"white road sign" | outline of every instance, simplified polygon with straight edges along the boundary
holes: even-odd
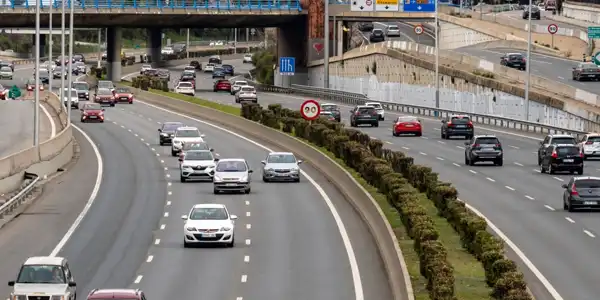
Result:
[[[424,27],[423,29],[422,25],[418,25],[414,27],[414,30],[415,34],[420,35],[424,32]]]

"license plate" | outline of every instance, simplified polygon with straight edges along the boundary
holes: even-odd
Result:
[[[574,162],[574,159],[563,159],[563,162],[567,162],[571,163]]]
[[[595,201],[585,201],[584,204],[587,205],[595,205],[598,203]]]
[[[207,238],[212,238],[216,237],[216,234],[212,233],[204,233],[203,232],[202,237]]]
[[[457,128],[464,128],[467,126],[463,125],[456,125]]]
[[[237,186],[237,184],[235,183],[230,183],[226,184],[226,186]]]
[[[277,176],[282,177],[287,177],[290,175],[288,174],[277,174]]]
[[[413,125],[405,125],[405,127],[413,127]]]
[[[98,118],[96,117],[98,116],[89,116],[89,118],[94,119]]]
[[[126,97],[122,97],[119,99],[124,100],[128,100],[128,98]]]
[[[482,151],[487,152],[492,152],[495,150],[492,148],[483,148]]]
[[[597,77],[595,75],[591,75],[588,77]]]

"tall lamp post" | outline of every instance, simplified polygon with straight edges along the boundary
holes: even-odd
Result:
[[[74,4],[72,0],[68,3],[70,4],[69,37],[69,49],[68,80],[68,85],[67,92],[68,90],[67,99],[67,105],[68,119],[71,120],[71,95],[70,97],[73,79],[72,75],[73,71],[72,67],[73,65],[73,59],[74,37]]]
[[[52,0],[51,2],[50,0],[49,11],[49,38],[48,36],[49,43],[48,41],[49,46],[48,57],[48,61],[52,61],[53,36],[52,32],[53,28],[52,20],[53,12],[53,5],[54,0]],[[49,90],[52,91],[53,83],[53,77],[50,73],[49,76]],[[52,72],[52,69],[50,68],[49,72]]]
[[[330,43],[329,36],[330,32],[329,27],[329,0],[324,0],[324,12],[325,16],[324,29],[324,73],[323,86],[325,89],[329,89],[329,56],[330,52],[329,51]]]
[[[59,2],[61,3],[61,68],[62,72],[64,72],[65,54],[65,30],[66,18],[65,11],[66,1],[62,0],[64,1]],[[61,74],[61,82],[59,94],[60,96],[60,102],[63,103],[65,95],[64,96],[65,85],[65,81],[64,74]],[[67,124],[70,124],[70,118],[67,119]],[[67,110],[70,111],[70,108]]]
[[[40,66],[40,1],[36,1],[36,9],[35,24],[36,28],[35,35],[35,81],[34,100],[35,104],[34,111],[34,125],[33,142],[33,146],[35,147],[39,146],[39,116],[40,94],[40,82],[39,78]]]
[[[440,108],[439,89],[439,82],[440,84],[439,75],[439,30],[438,7],[438,0],[434,0],[435,6],[435,79],[435,102],[436,108]],[[436,116],[439,116],[439,111],[436,111]]]
[[[528,13],[528,42],[527,51],[526,66],[527,72],[525,88],[525,104],[524,102],[525,109],[525,113],[524,120],[529,121],[529,92],[530,88],[531,66],[531,61],[530,57],[531,53],[531,42],[532,38],[531,29],[532,24],[531,20],[532,4],[532,0],[529,0]]]

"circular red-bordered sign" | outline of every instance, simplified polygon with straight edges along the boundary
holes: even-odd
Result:
[[[555,34],[557,33],[559,28],[558,25],[554,24],[549,24],[547,28],[549,33],[551,34]]]
[[[320,115],[321,110],[320,106],[318,102],[314,100],[305,100],[307,101],[303,102],[300,108],[300,112],[302,116],[305,120],[309,120],[309,121],[317,119]]]
[[[418,25],[414,27],[414,33],[418,35],[421,35],[424,31],[424,29],[422,25]]]

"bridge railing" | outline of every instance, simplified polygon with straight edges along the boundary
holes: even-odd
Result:
[[[40,1],[41,8],[48,8],[52,5],[56,10],[62,7],[69,8],[73,5],[75,9],[81,10],[92,9],[105,9],[109,8],[120,9],[163,9],[218,10],[233,11],[246,10],[250,11],[255,10],[279,10],[302,11],[300,0],[4,0],[0,2],[0,7],[16,9],[22,8],[27,9],[35,9],[37,2],[35,1]]]

